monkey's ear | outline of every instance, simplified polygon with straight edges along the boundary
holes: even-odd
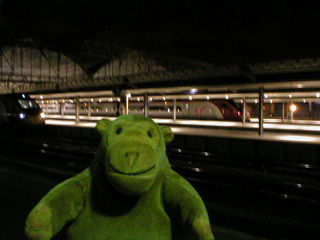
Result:
[[[101,135],[103,135],[105,132],[107,128],[110,124],[113,121],[106,119],[102,119],[98,121],[96,125],[96,128]]]
[[[160,126],[161,131],[165,140],[165,143],[168,144],[173,141],[174,135],[170,127],[166,126]]]

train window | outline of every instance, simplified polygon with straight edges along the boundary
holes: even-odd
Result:
[[[18,101],[20,105],[23,109],[35,108],[39,108],[38,106],[34,100],[18,99]]]
[[[154,111],[160,111],[158,112],[163,111],[169,111],[167,109],[169,108],[165,106],[156,106],[154,107],[149,107],[149,110]]]
[[[149,107],[149,110],[158,111],[160,111],[160,107]]]
[[[149,107],[149,110],[154,111],[160,111],[158,112],[164,111],[169,112],[173,112],[173,107],[161,106],[156,106],[154,107]],[[182,109],[179,105],[176,109],[177,112],[181,112],[182,110]]]
[[[228,102],[228,103],[232,105],[232,106],[238,110],[241,110],[242,109],[239,104],[234,101],[235,100],[230,99],[226,101]]]
[[[132,111],[139,111],[143,110],[144,107],[136,106],[129,106],[129,110]]]
[[[182,110],[182,109],[179,105],[176,109],[177,112],[181,112]],[[174,108],[173,107],[169,107],[168,110],[168,112],[173,112]]]

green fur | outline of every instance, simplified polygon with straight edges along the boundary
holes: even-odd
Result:
[[[202,200],[193,187],[183,178],[171,169],[166,154],[165,144],[173,140],[173,133],[169,127],[160,127],[149,118],[137,115],[124,115],[111,122],[105,119],[99,121],[96,127],[103,137],[93,164],[87,169],[78,175],[63,182],[51,190],[38,204],[29,215],[26,225],[26,235],[31,239],[49,239],[60,231],[66,224],[70,224],[67,231],[68,239],[76,240],[83,239],[93,240],[138,239],[187,239],[182,236],[187,236],[192,239],[213,240],[208,215]]]

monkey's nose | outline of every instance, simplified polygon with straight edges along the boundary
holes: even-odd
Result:
[[[136,161],[139,157],[139,153],[137,152],[127,152],[125,155],[125,157],[129,165],[130,166],[134,165]]]

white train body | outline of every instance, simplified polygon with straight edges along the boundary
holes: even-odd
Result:
[[[234,102],[223,100],[193,100],[189,101],[183,100],[177,100],[176,107],[176,119],[192,119],[215,120],[219,120],[242,121],[242,110]],[[117,116],[117,113],[124,114],[124,104],[117,102],[103,102],[96,101],[92,102],[79,102],[79,112],[80,116]],[[148,104],[148,116],[152,118],[173,118],[174,112],[174,105],[173,101],[150,101]],[[47,115],[76,115],[76,104],[71,102],[65,103],[51,102],[47,102],[39,103],[40,106]],[[144,114],[144,103],[141,101],[136,101],[134,102],[130,102],[128,109],[130,114]],[[250,120],[250,115],[247,111],[246,116],[246,120]]]

